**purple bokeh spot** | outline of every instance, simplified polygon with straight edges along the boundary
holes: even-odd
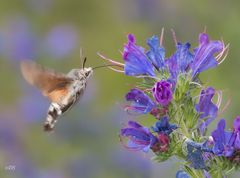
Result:
[[[68,55],[72,52],[73,49],[77,47],[78,37],[78,35],[74,27],[66,25],[60,25],[52,28],[48,34],[45,42],[46,44],[46,49],[49,54],[56,58],[62,58]]]
[[[10,59],[14,60],[31,59],[35,58],[36,54],[36,48],[37,50],[36,41],[37,39],[32,30],[30,25],[27,20],[23,17],[10,17],[5,19],[6,23],[4,26],[5,27],[1,32],[2,40],[1,44],[3,55]]]
[[[37,90],[37,89],[30,86],[28,87],[23,87],[23,97],[21,97],[18,104],[19,112],[22,116],[24,120],[31,123],[31,122],[35,122],[44,121],[47,113],[50,102],[46,97],[42,96],[41,92]]]

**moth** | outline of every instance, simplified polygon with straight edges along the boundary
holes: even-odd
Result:
[[[85,67],[86,57],[82,63],[82,67],[78,69],[72,69],[69,73],[65,74],[57,72],[51,69],[46,68],[40,65],[33,61],[25,60],[21,62],[21,71],[26,81],[30,84],[37,87],[41,90],[42,94],[50,99],[51,103],[49,107],[44,125],[44,131],[52,131],[57,121],[57,118],[66,112],[79,101],[84,92],[86,88],[88,79],[93,73],[94,69],[102,67],[106,67],[107,66],[99,66],[94,68],[90,67]]]

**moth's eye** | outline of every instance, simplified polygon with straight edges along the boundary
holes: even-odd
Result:
[[[85,74],[85,76],[89,76],[90,72],[91,71],[87,71]]]

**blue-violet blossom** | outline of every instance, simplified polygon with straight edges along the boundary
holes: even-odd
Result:
[[[213,151],[215,155],[228,157],[232,156],[233,152],[240,149],[240,136],[239,138],[240,130],[240,116],[239,116],[234,120],[234,124],[233,131],[225,131],[226,120],[222,119],[218,122],[217,129],[212,132],[213,141],[214,141]]]
[[[157,36],[153,36],[147,40],[147,43],[150,48],[150,49],[146,54],[152,63],[154,67],[158,69],[158,70],[161,69],[165,69],[165,50],[161,45],[160,47],[160,42],[158,37]]]
[[[127,93],[125,97],[127,101],[132,101],[130,106],[126,107],[127,110],[130,110],[141,114],[145,114],[149,112],[155,107],[155,103],[151,100],[151,98],[142,91],[138,89],[134,88],[135,89],[131,89],[130,92]]]
[[[134,76],[141,75],[146,75],[155,76],[154,70],[152,65],[148,59],[144,52],[144,48],[141,47],[136,45],[135,42],[135,37],[131,34],[129,34],[128,37],[128,44],[125,45],[124,48],[123,58],[125,62],[124,69],[126,75]]]
[[[161,119],[157,121],[153,127],[152,125],[152,130],[155,132],[160,133],[164,133],[168,135],[174,130],[177,129],[177,125],[175,124],[171,124],[170,125],[169,120],[167,116],[163,116],[165,117],[159,118]]]
[[[153,146],[157,143],[158,143],[158,139],[152,134],[148,128],[142,126],[136,122],[134,121],[129,121],[128,123],[128,127],[121,129],[120,137],[127,137],[128,139],[128,143],[126,146],[128,149],[136,151],[141,150],[145,152],[146,152]]]
[[[195,107],[198,113],[199,111],[200,115],[199,123],[200,123],[199,129],[201,134],[203,135],[207,127],[217,116],[218,108],[212,101],[213,95],[214,97],[215,92],[214,88],[210,87],[209,87],[204,90],[204,88],[201,92],[199,102]],[[206,119],[205,121],[202,119]]]
[[[171,83],[170,83],[167,81],[161,80],[163,81],[160,81],[156,83],[155,84],[152,90],[153,95],[156,101],[163,106],[164,106],[168,105],[171,101],[172,100],[172,96]]]
[[[192,71],[192,75],[193,77],[197,75],[197,74],[210,68],[216,67],[219,64],[214,56],[215,54],[220,52],[224,50],[224,46],[223,42],[219,41],[210,41],[208,35],[205,33],[201,33],[199,36],[199,45],[194,51],[194,57],[193,62],[191,66]]]
[[[186,43],[184,44],[178,43],[176,47],[177,47],[176,51],[170,58],[166,60],[167,66],[168,64],[169,71],[173,80],[175,80],[180,72],[183,73],[185,73],[189,67],[190,64],[193,60],[193,56],[189,50],[191,45],[189,44],[191,43]]]

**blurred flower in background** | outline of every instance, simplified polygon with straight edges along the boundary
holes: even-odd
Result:
[[[12,60],[33,59],[35,59],[37,54],[37,37],[35,33],[33,32],[32,27],[28,20],[22,16],[20,15],[18,16],[11,16],[4,19],[5,23],[2,27],[0,31],[2,39],[1,45],[3,50],[2,51],[3,54],[7,59]]]
[[[24,147],[22,136],[21,131],[22,133],[21,127],[19,124],[20,128],[14,122],[13,118],[14,114],[10,113],[8,113],[2,114],[5,112],[1,111],[0,124],[0,133],[1,137],[0,142],[0,153],[5,156],[3,156],[3,161],[1,164],[3,170],[4,168],[6,172],[8,166],[13,166],[14,168],[14,177],[26,178],[35,177],[37,174],[37,169],[33,162],[26,151]]]
[[[31,86],[25,85],[26,83],[24,80],[24,87],[23,84],[20,84],[21,87],[22,85],[23,94],[21,98],[19,100],[17,104],[17,111],[26,122],[43,122],[46,116],[47,111],[50,103],[46,97],[44,97],[38,89]]]
[[[124,173],[123,177],[132,177],[145,178],[149,177],[150,174],[151,176],[151,162],[149,158],[139,154],[132,154],[132,152],[128,152],[130,151],[115,149],[111,154],[110,152],[111,164],[114,168],[115,166],[115,170],[117,173],[120,172]],[[117,167],[118,169],[118,170],[116,169]]]
[[[76,30],[73,26],[67,25],[56,25],[58,26],[54,26],[48,33],[44,43],[45,43],[44,47],[49,54],[50,55],[55,58],[63,58],[70,54],[77,46],[79,46],[78,42],[79,40],[78,35]]]
[[[63,58],[70,55],[73,50],[79,47],[79,40],[78,36],[77,31],[73,26],[69,25],[57,25],[52,27],[46,35],[46,37],[43,37],[43,41],[40,40],[40,35],[35,32],[33,28],[29,22],[25,17],[21,16],[13,16],[5,19],[4,28],[0,29],[0,37],[1,41],[0,46],[0,53],[8,59],[13,60],[34,59],[39,58],[40,52],[41,50],[42,54],[49,55],[54,59]]]

